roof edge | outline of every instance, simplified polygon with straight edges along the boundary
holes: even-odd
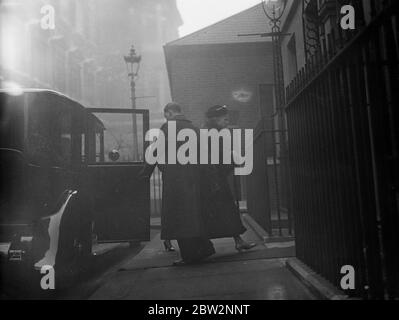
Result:
[[[250,10],[262,4],[257,4],[255,5],[250,7],[244,10],[232,15],[214,23],[207,26],[203,28],[193,32],[189,34],[179,38],[171,41],[165,44],[164,46],[172,46],[175,44],[174,43],[187,38],[204,31],[215,26],[224,22],[229,19],[233,18],[234,17]]]

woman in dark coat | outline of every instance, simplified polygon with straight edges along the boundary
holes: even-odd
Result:
[[[235,242],[235,246],[238,251],[247,250],[252,248],[257,244],[245,242],[240,235],[244,233],[246,230],[241,221],[239,209],[234,196],[229,185],[228,178],[232,173],[234,169],[234,164],[222,164],[223,156],[223,146],[220,140],[219,149],[219,164],[210,164],[202,166],[201,193],[203,213],[206,222],[207,234],[210,239],[229,237],[233,237]],[[220,130],[227,128],[229,123],[227,106],[213,106],[206,113],[206,128]],[[208,150],[212,150],[209,145]]]

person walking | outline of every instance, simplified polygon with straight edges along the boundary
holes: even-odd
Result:
[[[219,141],[219,164],[210,164],[211,162],[207,165],[202,166],[201,194],[203,215],[206,222],[207,234],[210,239],[230,237],[233,237],[236,250],[240,251],[244,250],[248,250],[256,246],[256,244],[246,242],[241,236],[246,230],[242,223],[238,206],[230,186],[228,180],[234,169],[234,162],[232,158],[232,164],[223,164],[223,142]],[[208,109],[206,113],[206,128],[219,130],[227,129],[229,124],[228,111],[226,106],[217,105]],[[209,145],[208,150],[213,150]]]
[[[215,250],[211,241],[207,238],[201,209],[200,186],[200,168],[198,164],[180,164],[177,160],[177,164],[171,164],[159,165],[162,175],[163,184],[162,199],[161,222],[161,239],[169,240],[173,239],[177,240],[180,252],[181,259],[173,263],[178,266],[192,263],[196,263],[214,254]],[[199,130],[183,115],[181,106],[173,102],[167,104],[164,109],[164,115],[167,121],[161,128],[165,136],[166,146],[165,145],[166,161],[168,157],[167,153],[168,149],[168,124],[173,121],[176,127],[176,135],[178,135],[180,130],[187,129],[191,129],[199,135]],[[176,144],[176,151],[184,142],[178,141]]]

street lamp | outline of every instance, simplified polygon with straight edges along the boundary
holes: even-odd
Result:
[[[282,61],[281,46],[281,38],[288,35],[292,35],[289,33],[282,33],[280,27],[281,23],[281,19],[285,11],[286,7],[287,0],[262,0],[262,7],[271,27],[271,32],[259,33],[242,34],[238,34],[238,36],[253,36],[270,37],[272,38],[273,54],[274,78],[276,101],[277,108],[283,108],[285,102],[284,85],[284,78]]]
[[[274,23],[275,21],[279,22],[284,13],[286,6],[286,0],[262,0],[263,8],[267,17]]]
[[[126,64],[128,72],[128,76],[134,79],[138,74],[139,69],[140,67],[141,57],[142,56],[137,54],[135,49],[133,45],[132,45],[128,56],[124,56],[124,60]]]
[[[138,55],[133,45],[132,45],[128,56],[124,56],[124,61],[125,61],[128,74],[129,79],[130,77],[131,100],[131,106],[134,111],[136,108],[136,103],[135,82],[139,71],[141,59],[141,55]],[[132,116],[133,125],[132,123],[133,135],[133,142],[134,160],[136,160],[139,153],[138,146],[137,127],[136,116],[134,113]]]

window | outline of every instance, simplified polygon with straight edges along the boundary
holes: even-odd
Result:
[[[143,161],[144,153],[143,138],[144,122],[142,115],[136,115],[136,133],[133,134],[133,117],[131,114],[111,113],[95,113],[89,118],[88,127],[88,133],[86,149],[88,163],[118,163],[139,161]]]
[[[81,68],[78,57],[78,51],[74,51],[69,53],[68,62],[69,60],[68,66],[69,84],[68,89],[69,93],[72,97],[76,99],[80,99],[81,97]]]
[[[71,147],[72,143],[71,116],[70,108],[54,97],[43,93],[31,94],[29,99],[28,116],[28,132],[26,145],[28,157],[33,164],[44,166],[56,166],[65,167],[71,165]]]
[[[11,96],[4,93],[0,93],[0,147],[3,148],[14,149],[22,151],[23,149],[23,135],[24,131],[23,128],[24,124],[23,103],[23,96]]]
[[[65,57],[65,53],[62,47],[58,46],[54,46],[53,49],[54,58],[53,65],[54,63],[53,74],[53,81],[55,88],[62,92],[65,92],[66,88],[66,76],[65,63],[66,65]]]

